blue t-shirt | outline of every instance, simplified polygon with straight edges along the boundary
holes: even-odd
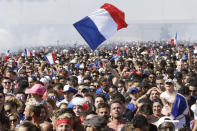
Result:
[[[133,103],[130,103],[126,105],[126,108],[133,112],[135,112],[136,109]]]
[[[96,90],[96,94],[95,95],[99,94],[103,94],[105,97],[107,101],[109,97],[109,93],[104,93],[102,89],[103,88],[100,88]]]

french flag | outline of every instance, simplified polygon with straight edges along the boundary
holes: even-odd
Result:
[[[177,31],[174,38],[175,39],[171,39],[171,44],[175,46],[173,47],[176,47],[177,41]]]
[[[56,56],[56,53],[48,53],[48,54],[44,56],[44,57],[50,65],[52,65],[56,64],[55,60]]]
[[[72,99],[69,103],[67,107],[68,108],[73,108],[75,106],[81,106],[83,110],[88,110],[89,107],[87,102],[84,98],[78,97],[76,97]]]
[[[106,3],[102,6],[96,11],[92,13],[88,16],[79,21],[74,24],[73,24],[76,29],[85,40],[88,44],[92,50],[96,50],[97,47],[103,42],[107,39],[114,35],[117,31],[128,26],[126,22],[125,21],[125,16],[124,12],[120,10],[111,4]]]
[[[178,93],[177,94],[175,100],[172,106],[171,113],[171,117],[174,119],[179,119],[183,117],[189,113],[188,103],[187,102],[185,98],[185,97]]]
[[[116,54],[115,53],[109,61],[112,62],[112,61],[117,59],[121,57],[120,56]]]
[[[11,54],[9,49],[8,51],[7,49],[6,55],[4,57],[4,61],[8,60],[9,59]]]
[[[55,75],[54,71],[53,69],[51,76],[52,79],[56,79],[56,73]]]
[[[30,49],[26,49],[25,47],[25,55],[28,57],[32,57],[32,53],[31,53]]]

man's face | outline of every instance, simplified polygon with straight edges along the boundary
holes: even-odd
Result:
[[[97,109],[98,105],[98,104],[103,103],[104,103],[104,101],[102,97],[97,97],[95,100],[95,106]]]
[[[135,91],[132,91],[129,96],[133,99],[131,100],[135,100],[134,101],[138,99],[139,95],[139,93]]]
[[[162,89],[164,89],[164,80],[162,79],[158,79],[157,81],[156,79],[156,84],[157,88],[161,89],[163,91]]]
[[[66,123],[63,123],[57,126],[57,130],[55,131],[72,131],[72,129],[70,125]]]
[[[150,82],[154,82],[154,75],[150,74],[152,75],[148,75],[150,76],[148,77]]]
[[[120,68],[122,66],[122,62],[120,61],[119,60],[117,64]]]
[[[192,86],[189,86],[189,91],[191,96],[197,96],[197,94],[196,87]]]
[[[123,109],[122,105],[119,103],[113,103],[111,106],[111,108],[110,113],[113,118],[117,119],[122,117]]]
[[[34,84],[34,80],[32,79],[28,79],[29,87],[32,87]]]
[[[98,115],[104,117],[107,121],[109,117],[109,109],[106,107],[102,108],[99,108],[97,113]]]
[[[11,83],[12,84],[11,80],[7,79],[4,79],[2,82],[2,84],[3,88],[7,90],[11,90],[11,85],[12,87]]]
[[[92,74],[92,76],[93,80],[97,80],[98,79],[98,75],[96,73]]]
[[[24,58],[20,57],[19,56],[18,63],[18,64],[22,64],[24,62]]]
[[[102,82],[102,89],[106,92],[108,92],[109,88],[109,82],[105,81],[106,82]]]
[[[89,86],[91,84],[90,80],[86,79],[85,81],[84,79],[84,85],[85,85]]]
[[[64,99],[68,101],[69,102],[72,98],[74,94],[73,92],[67,91],[68,92],[64,92]]]
[[[159,94],[157,90],[152,90],[150,94],[150,100],[152,100],[156,98],[159,98]]]
[[[168,90],[173,90],[174,89],[174,85],[171,83],[166,83],[165,85],[165,89]]]
[[[33,99],[37,101],[39,101],[43,98],[39,95],[35,94],[29,94],[29,98]]]
[[[142,73],[142,66],[139,65],[137,66],[136,67],[137,72]]]
[[[68,82],[64,79],[61,79],[58,81],[64,85],[68,84],[66,83]]]

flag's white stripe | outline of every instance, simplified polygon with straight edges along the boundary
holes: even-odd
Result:
[[[99,31],[106,39],[114,35],[115,33],[116,31],[117,33],[117,26],[118,26],[117,24],[113,19],[109,13],[104,9],[100,9],[92,13],[88,16],[93,21],[97,27]]]
[[[54,64],[53,58],[51,53],[46,56],[50,64]]]

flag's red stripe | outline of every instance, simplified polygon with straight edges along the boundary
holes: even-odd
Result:
[[[125,21],[125,16],[124,12],[120,10],[114,6],[110,4],[106,3],[102,6],[100,7],[102,8],[109,12],[109,13],[114,20],[117,24],[118,25],[117,30],[120,30],[122,28],[126,28],[128,26],[126,22]]]

